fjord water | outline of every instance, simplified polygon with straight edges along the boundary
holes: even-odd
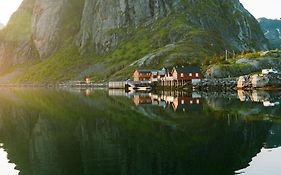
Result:
[[[149,175],[155,174],[167,175],[204,174],[224,175],[239,174],[254,175],[259,174],[263,175],[280,173],[281,150],[281,116],[279,102],[280,92],[250,92],[202,93],[166,92],[156,93],[126,93],[119,91],[97,90],[61,90],[39,89],[1,89],[0,94],[0,154],[0,173],[4,168],[7,175],[89,175],[96,174],[105,175],[110,174],[119,175]]]

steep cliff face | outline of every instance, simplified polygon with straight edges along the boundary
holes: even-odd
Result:
[[[254,50],[262,50],[267,49],[267,42],[255,18],[240,4],[239,0],[202,0],[198,1],[190,0],[87,0],[80,1],[73,0],[24,0],[21,6],[4,30],[0,32],[0,67],[8,66],[26,62],[31,59],[52,58],[54,54],[61,53],[62,48],[69,47],[77,49],[80,55],[93,54],[100,61],[93,62],[87,67],[83,67],[87,71],[77,70],[77,74],[96,74],[95,65],[102,65],[104,72],[98,72],[107,78],[113,74],[119,76],[121,69],[128,70],[135,66],[167,65],[195,63],[201,63],[203,58],[216,54],[222,54],[226,49],[235,51]],[[142,65],[134,65],[135,60],[144,60]],[[87,65],[84,61],[81,65]]]
[[[59,49],[63,44],[65,39],[73,38],[76,34],[79,28],[79,24],[81,16],[83,4],[83,0],[78,2],[74,0],[59,0],[61,1],[53,0],[36,0],[33,10],[32,21],[32,36],[33,40],[41,58],[45,58],[49,56]]]
[[[31,32],[31,23],[32,11],[34,3],[34,0],[25,0],[21,5],[18,11],[14,13],[9,22],[7,26],[0,31],[0,67],[9,66],[23,63],[38,56],[35,49],[33,44]]]
[[[258,20],[266,38],[270,41],[271,44],[274,49],[278,48],[281,49],[281,21],[279,20],[274,20],[263,18],[258,19]]]
[[[45,58],[51,55],[59,49],[66,42],[65,39],[74,38],[79,28],[79,20],[77,23],[77,17],[80,21],[83,1],[77,3],[73,0],[62,0],[58,1],[54,0],[24,0],[17,12],[15,12],[8,24],[0,33],[0,67],[18,64],[21,64],[33,59]]]
[[[103,52],[108,50],[112,47],[115,47],[123,37],[120,33],[120,29],[131,27],[137,27],[141,25],[145,25],[153,28],[153,22],[164,17],[182,14],[184,19],[181,25],[192,26],[196,26],[214,32],[228,45],[238,50],[266,49],[266,41],[254,17],[242,6],[238,0],[226,0],[204,1],[182,0],[112,0],[107,2],[96,0],[86,0],[81,22],[81,26],[78,43],[81,48],[89,48],[98,52]],[[171,27],[167,30],[173,31],[174,26],[162,26],[165,27]],[[182,35],[188,33],[187,29]]]
[[[110,48],[117,46],[121,39],[126,37],[119,34],[117,29],[123,29],[129,27],[137,27],[137,26],[148,22],[152,22],[162,17],[166,16],[177,9],[181,7],[180,0],[166,0],[162,1],[156,0],[111,0],[107,1],[97,0],[86,0],[82,18],[81,23],[81,28],[79,33],[78,42],[81,48],[89,48],[96,51],[100,53],[110,50]]]
[[[51,53],[58,48],[58,47],[60,43],[58,42],[59,38],[58,33],[61,23],[61,17],[63,13],[64,7],[67,2],[67,0],[59,0],[61,1],[54,0],[50,0],[40,1],[36,0],[33,11],[32,20],[32,34],[34,43],[39,53],[40,57],[45,57],[49,55]]]

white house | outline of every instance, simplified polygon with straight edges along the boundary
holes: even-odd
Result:
[[[267,75],[273,73],[271,74],[276,74],[279,72],[277,70],[270,68],[272,69],[263,69],[262,72],[263,75]]]

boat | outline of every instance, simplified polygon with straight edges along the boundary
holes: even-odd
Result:
[[[148,91],[152,89],[151,87],[147,86],[141,86],[134,88],[139,91]]]

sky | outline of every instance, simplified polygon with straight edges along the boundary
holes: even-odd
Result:
[[[257,18],[264,17],[271,19],[280,19],[281,17],[281,9],[280,11],[281,5],[281,1],[279,0],[240,0],[240,1],[247,10],[253,15]]]
[[[0,23],[7,24],[8,21],[10,17],[13,13],[14,12],[16,11],[20,4],[21,4],[22,0],[0,0]]]
[[[281,11],[280,9],[281,5],[281,1],[279,0],[240,0],[240,1],[249,12],[253,14],[256,18],[264,17],[272,19],[280,19],[281,17]],[[13,12],[17,9],[22,1],[23,0],[0,0],[0,23],[2,23],[6,24],[8,21]]]

